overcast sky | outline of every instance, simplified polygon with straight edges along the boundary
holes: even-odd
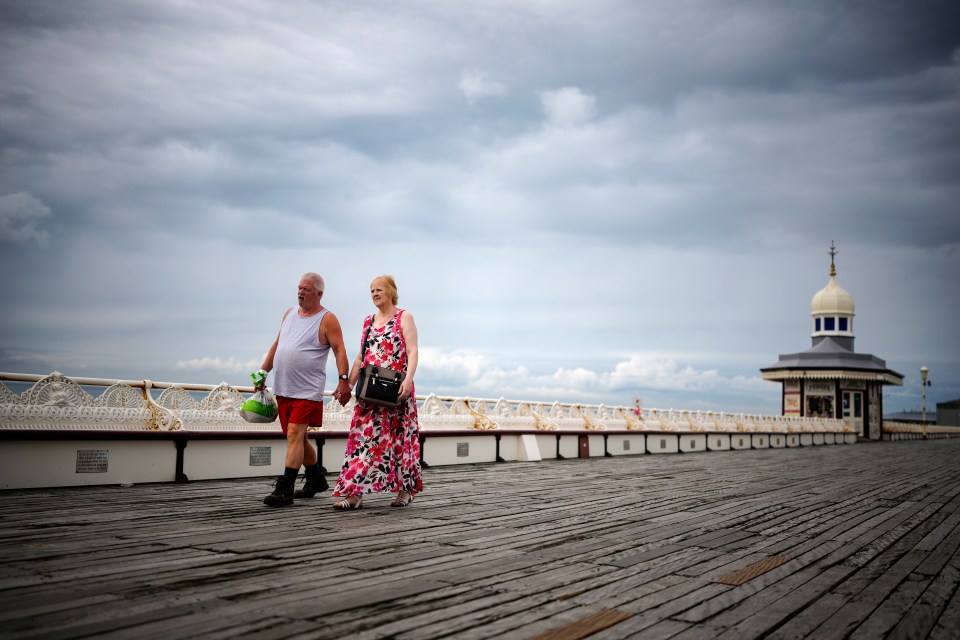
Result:
[[[244,385],[274,338],[303,271],[319,271],[328,281],[323,303],[341,319],[351,360],[356,354],[372,276],[391,273],[420,330],[419,394],[619,404],[779,414],[780,386],[761,379],[759,369],[811,345],[810,300],[828,282],[830,241],[836,241],[838,281],[856,299],[856,351],[876,354],[905,377],[905,385],[885,389],[885,411],[920,408],[919,366],[931,368],[928,406],[960,396],[960,6],[955,0],[866,1],[654,0],[410,2],[224,0],[220,2],[0,0],[0,256],[0,371]]]

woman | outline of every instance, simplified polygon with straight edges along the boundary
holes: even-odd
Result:
[[[378,311],[365,319],[362,332],[365,338],[360,351],[350,370],[349,385],[356,386],[362,366],[375,365],[406,372],[399,391],[400,407],[384,408],[358,400],[354,411],[347,443],[344,463],[332,496],[344,498],[332,504],[335,509],[357,509],[362,507],[363,494],[377,492],[396,492],[397,496],[390,504],[395,507],[406,507],[422,489],[417,408],[413,381],[418,362],[417,331],[413,316],[407,311],[397,308],[398,294],[394,278],[382,274],[371,281],[371,298]]]

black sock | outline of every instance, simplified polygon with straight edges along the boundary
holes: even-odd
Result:
[[[305,465],[305,473],[307,478],[315,478],[323,474],[320,467],[319,460],[316,464],[306,467]]]
[[[296,480],[299,470],[298,468],[293,468],[285,467],[284,472],[284,479],[288,482],[293,484]]]

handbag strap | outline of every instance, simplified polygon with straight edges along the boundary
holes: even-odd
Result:
[[[365,355],[367,350],[367,344],[370,332],[375,319],[375,314],[370,315],[370,322],[367,326],[366,332],[365,332],[362,345],[361,363],[361,367],[364,366]]]

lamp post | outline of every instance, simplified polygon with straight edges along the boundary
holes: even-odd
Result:
[[[932,384],[932,382],[928,380],[928,369],[925,365],[920,368],[920,374],[922,382],[922,425],[923,439],[927,439],[926,422],[926,388]]]

